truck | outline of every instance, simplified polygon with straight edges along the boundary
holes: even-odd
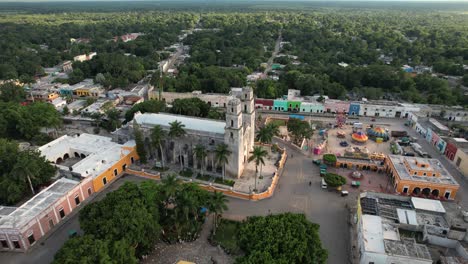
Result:
[[[426,157],[428,155],[427,152],[424,152],[422,147],[417,143],[412,143],[410,144],[413,150],[418,154],[423,157]]]
[[[290,113],[289,118],[293,118],[298,119],[304,121],[304,116],[301,115],[291,114]]]
[[[394,137],[407,137],[408,135],[407,131],[391,131],[391,136]]]
[[[363,123],[359,122],[355,122],[354,124],[353,122],[353,129],[362,129],[363,127]]]

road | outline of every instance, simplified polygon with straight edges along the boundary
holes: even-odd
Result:
[[[274,59],[278,53],[280,49],[280,43],[282,40],[282,33],[280,29],[278,37],[276,41],[274,50],[272,54],[272,55],[267,62],[267,66],[264,72],[264,74],[268,74],[267,73],[272,70],[271,69]]]
[[[24,253],[0,252],[0,263],[5,264],[48,264],[52,262],[56,253],[69,238],[68,230],[77,230],[78,234],[82,234],[78,220],[79,210],[75,210],[67,216],[65,220],[56,225],[55,230],[46,238],[41,238],[28,252]],[[140,182],[146,180],[146,179],[134,176],[127,175],[113,183],[103,191],[98,194],[91,200],[86,200],[80,205],[79,209],[90,202],[101,200],[108,193],[115,190],[127,181]]]
[[[229,198],[229,209],[224,215],[229,218],[241,219],[247,216],[256,215],[266,215],[269,213],[296,212],[305,214],[309,220],[320,225],[319,233],[324,247],[328,250],[329,254],[328,263],[348,263],[349,255],[349,227],[347,222],[349,215],[348,211],[345,207],[345,203],[354,203],[356,198],[351,196],[343,198],[338,193],[325,191],[320,186],[321,180],[318,167],[312,164],[311,159],[305,157],[298,152],[288,149],[289,153],[293,154],[294,158],[289,158],[286,164],[278,186],[272,198],[255,202]],[[312,185],[308,186],[311,180]]]

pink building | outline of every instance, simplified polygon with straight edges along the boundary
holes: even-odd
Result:
[[[58,223],[67,216],[86,199],[94,193],[91,177],[86,179],[81,182],[65,178],[60,178],[52,184],[19,207],[4,207],[0,206],[0,251],[14,251],[23,252],[27,250]]]
[[[349,112],[350,102],[348,101],[335,100],[331,99],[326,99],[324,105],[325,112],[331,113],[335,113],[342,112],[347,114]]]

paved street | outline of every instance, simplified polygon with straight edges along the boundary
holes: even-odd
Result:
[[[48,264],[52,262],[55,254],[69,238],[68,230],[77,230],[80,235],[81,232],[78,219],[78,215],[79,210],[74,210],[67,218],[67,219],[60,223],[55,227],[56,229],[48,238],[39,240],[27,253],[20,253],[0,252],[0,263],[5,264]],[[96,196],[92,201],[96,201],[104,198],[106,194],[117,189],[124,183],[127,181],[141,182],[147,179],[128,175],[118,180]],[[85,205],[86,201],[81,204],[81,205]]]
[[[329,252],[329,259],[328,263],[348,263],[348,257],[349,231],[347,222],[348,218],[348,213],[344,203],[348,202],[351,203],[355,201],[355,198],[351,196],[343,198],[337,193],[321,189],[319,171],[318,167],[312,164],[311,159],[304,157],[300,153],[292,151],[294,157],[287,160],[284,171],[274,195],[272,198],[256,202],[247,201],[229,198],[229,210],[224,214],[229,218],[241,219],[246,216],[253,215],[266,215],[270,212],[273,213],[292,212],[305,213],[308,219],[313,222],[320,224],[320,236],[324,246]],[[309,187],[309,181],[313,183]],[[290,154],[292,150],[288,150]]]

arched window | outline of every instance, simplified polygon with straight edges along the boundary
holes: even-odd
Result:
[[[231,121],[231,127],[235,126],[234,125],[234,121],[232,119]]]
[[[247,112],[247,105],[244,105],[244,112]]]

